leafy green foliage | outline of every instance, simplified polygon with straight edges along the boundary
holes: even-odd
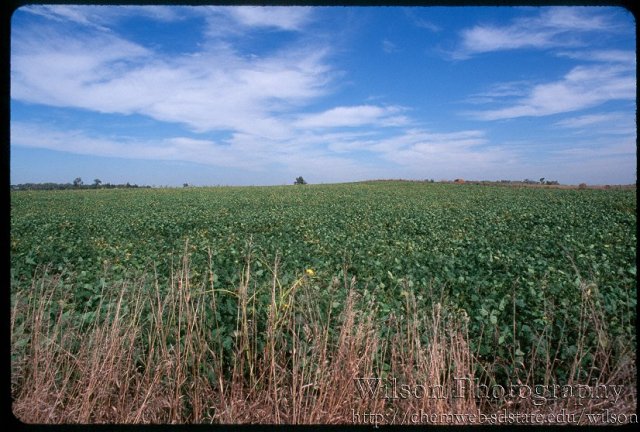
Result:
[[[11,197],[11,269],[13,286],[28,287],[38,267],[47,265],[72,290],[78,311],[87,314],[99,305],[105,280],[116,282],[151,272],[168,281],[184,253],[189,255],[191,279],[200,286],[236,291],[248,253],[253,256],[251,289],[270,286],[273,275],[269,268],[279,255],[279,283],[289,287],[308,269],[313,269],[315,289],[321,297],[334,277],[356,277],[358,290],[365,296],[374,295],[383,305],[379,311],[381,324],[403,307],[402,288],[409,285],[428,304],[430,287],[441,287],[447,298],[470,317],[469,329],[474,351],[482,358],[522,359],[528,346],[544,346],[567,364],[575,353],[576,336],[580,323],[581,280],[587,280],[599,288],[593,293],[609,325],[611,340],[635,340],[636,276],[636,191],[600,190],[529,189],[401,182],[374,182],[368,183],[299,187],[223,187],[219,188],[88,190],[45,192],[34,191],[14,192]],[[232,295],[221,295],[212,320],[223,326],[216,330],[223,344],[231,346],[238,301]],[[257,307],[266,307],[270,300],[269,290],[256,290]],[[335,300],[323,299],[329,305],[340,306],[340,295]]]

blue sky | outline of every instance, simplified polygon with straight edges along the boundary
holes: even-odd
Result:
[[[293,7],[51,6],[40,5],[18,8],[11,20],[11,183],[91,181],[156,185],[247,185],[290,184],[300,174],[310,183],[330,183],[382,178],[512,180],[545,178],[571,184],[623,184],[636,182],[636,49],[634,17],[625,9],[612,7]]]

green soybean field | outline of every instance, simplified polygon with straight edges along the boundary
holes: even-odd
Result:
[[[348,421],[351,410],[330,418],[328,407],[311,409],[329,401],[327,385],[336,376],[347,345],[354,359],[368,358],[354,369],[362,376],[448,383],[462,372],[483,383],[505,386],[510,383],[623,385],[630,390],[626,400],[635,402],[633,369],[636,349],[636,190],[511,187],[395,181],[377,181],[360,183],[292,186],[42,191],[11,192],[10,253],[12,348],[12,393],[24,418],[48,422],[256,422],[327,423]],[[81,358],[84,344],[108,353],[113,340],[119,340],[109,377],[98,378],[95,371],[73,369],[73,358]],[[439,342],[444,349],[439,370],[422,376],[421,357]],[[352,388],[353,375],[343,381],[349,400],[391,406],[392,399],[365,399]],[[38,384],[42,404],[52,407],[47,417],[29,417]],[[74,382],[95,383],[106,389],[103,394],[72,391]],[[499,408],[474,396],[469,404],[485,413]],[[469,362],[447,357],[463,345]],[[129,385],[117,376],[117,369],[125,370]],[[151,401],[158,393],[167,395],[165,402]],[[161,366],[167,358],[173,362],[166,372]],[[276,394],[292,388],[290,398]],[[340,413],[341,405],[334,401],[333,412]],[[46,365],[58,364],[48,376]]]

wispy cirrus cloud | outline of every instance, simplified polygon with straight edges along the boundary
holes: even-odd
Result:
[[[235,22],[247,27],[270,27],[282,30],[293,31],[300,31],[311,19],[311,8],[307,7],[288,7],[268,6],[264,7],[258,6],[246,6],[242,7],[224,8],[214,10],[219,11],[233,18]]]
[[[450,132],[434,132],[415,128],[407,130],[403,133],[380,141],[371,147],[373,151],[379,151],[391,155],[399,151],[415,150],[418,149],[426,153],[438,153],[439,151],[457,149],[470,148],[488,143],[484,132],[479,130],[469,130]]]
[[[50,20],[67,23],[72,23],[95,28],[104,31],[110,32],[109,25],[118,20],[129,17],[133,14],[144,17],[163,22],[170,22],[178,20],[182,18],[182,13],[186,9],[176,8],[171,8],[163,6],[129,6],[125,5],[116,7],[110,6],[70,5],[31,5],[21,8],[21,10],[30,14],[44,17]]]
[[[635,116],[633,112],[602,112],[604,113],[589,114],[567,118],[553,124],[557,127],[570,130],[577,134],[594,136],[609,135],[613,135],[633,137],[637,131]]]
[[[582,128],[587,126],[599,125],[605,123],[616,122],[623,120],[629,121],[629,116],[624,113],[615,112],[613,113],[590,114],[566,119],[556,122],[555,125],[566,128]]]
[[[496,120],[532,116],[536,117],[574,111],[592,107],[613,100],[635,100],[636,90],[635,70],[615,65],[589,65],[587,66],[577,66],[572,69],[560,80],[534,85],[526,90],[525,96],[505,101],[506,107],[470,112],[471,117],[481,120]]]
[[[223,141],[182,136],[170,136],[160,139],[144,139],[128,136],[106,136],[79,129],[64,129],[27,122],[16,122],[11,125],[11,140],[14,145],[60,151],[86,155],[152,160],[170,160],[233,168],[238,168],[261,171],[265,162],[270,162],[277,157],[278,150],[267,151],[253,134],[249,140],[238,137]]]
[[[72,22],[77,24],[94,27],[106,31],[109,29],[101,24],[105,21],[104,15],[100,15],[95,8],[80,7],[73,5],[58,5],[54,6],[48,5],[32,5],[21,9],[29,14],[41,16],[51,20],[62,22]],[[109,13],[110,9],[102,9]]]
[[[86,37],[70,37],[46,28],[34,33],[22,29],[12,34],[11,97],[17,100],[55,106],[72,106],[101,111],[110,110],[128,112],[136,108],[139,102],[128,93],[128,102],[110,106],[111,100],[102,99],[103,94],[97,95],[92,92],[98,90],[118,79],[122,74],[143,67],[144,62],[151,60],[152,53],[146,48],[113,35],[103,33],[91,34]]]
[[[464,59],[477,54],[490,52],[520,49],[542,49],[577,46],[582,45],[581,35],[598,31],[616,31],[615,27],[605,14],[594,13],[592,9],[576,7],[558,7],[544,10],[537,16],[516,19],[506,25],[481,24],[461,31],[459,45],[452,55],[456,59]]]
[[[372,105],[362,105],[358,106],[346,106],[336,107],[320,113],[304,115],[294,124],[300,128],[319,128],[352,127],[373,124],[380,126],[395,126],[407,124],[410,121],[406,117],[398,114],[404,109],[394,106],[387,107]]]
[[[578,60],[593,62],[601,62],[625,65],[631,69],[636,63],[636,54],[634,51],[615,49],[609,50],[585,50],[561,51],[555,54],[560,57],[565,57]]]
[[[313,20],[313,10],[309,7],[252,6],[225,7],[220,5],[203,8],[197,8],[198,13],[204,18],[207,24],[205,33],[207,37],[215,39],[219,38],[223,39],[246,36],[248,32],[259,30],[279,31],[299,33],[305,29]]]
[[[209,23],[208,34],[217,36],[227,35],[237,35],[248,29],[257,28],[285,31],[301,31],[312,19],[312,9],[307,7],[247,6],[226,7],[216,6],[194,8],[175,6],[144,6],[124,5],[118,6],[62,5],[29,5],[21,9],[30,14],[40,16],[53,21],[76,24],[108,32],[110,31],[110,24],[134,16],[142,17],[162,22],[173,22],[189,17],[199,16]]]
[[[532,82],[520,80],[518,81],[511,81],[491,84],[487,90],[473,94],[466,98],[464,102],[469,104],[478,105],[486,104],[519,97],[523,97],[527,95],[528,89],[532,86]]]
[[[12,34],[11,97],[17,100],[60,107],[71,107],[106,113],[140,114],[159,120],[184,124],[196,131],[227,130],[251,130],[260,134],[274,133],[287,127],[273,115],[326,93],[326,86],[331,80],[331,68],[326,60],[328,50],[322,47],[312,50],[293,44],[264,56],[243,56],[229,44],[219,43],[195,53],[180,55],[168,55],[128,41],[112,34],[88,29],[72,37],[50,28],[40,27],[38,33],[24,27]]]
[[[604,35],[613,35],[626,30],[614,25],[612,10],[601,11],[593,8],[575,7],[542,8],[537,15],[515,19],[504,25],[481,24],[461,31],[461,44],[453,57],[468,58],[478,54],[497,51],[534,49],[539,50],[551,50],[551,55],[574,60],[581,63],[573,66],[561,77],[553,79],[532,76],[527,80],[513,81],[493,84],[485,91],[471,96],[465,102],[476,105],[486,105],[484,109],[466,112],[471,118],[488,121],[529,117],[539,117],[578,111],[598,106],[611,101],[631,101],[635,99],[636,88],[635,75],[635,52],[616,48],[602,49],[594,41],[602,40]]]

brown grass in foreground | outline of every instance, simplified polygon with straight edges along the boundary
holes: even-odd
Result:
[[[355,279],[333,280],[329,289],[349,291],[340,310],[323,313],[315,299],[309,274],[283,288],[278,278],[278,262],[273,266],[269,308],[258,311],[249,258],[238,287],[233,293],[211,286],[192,286],[187,258],[166,287],[134,280],[103,288],[99,308],[85,313],[85,324],[65,307],[74,300],[56,277],[44,275],[34,279],[30,290],[12,293],[12,379],[13,413],[25,423],[251,423],[276,424],[497,423],[504,409],[513,414],[567,414],[560,423],[605,424],[612,418],[588,417],[584,413],[625,413],[624,422],[632,421],[636,411],[635,347],[613,363],[606,341],[606,324],[586,293],[582,298],[583,332],[597,331],[602,343],[595,347],[582,346],[576,355],[570,385],[619,385],[622,392],[615,403],[610,399],[581,401],[569,397],[536,406],[531,398],[480,400],[469,389],[459,389],[461,377],[487,385],[495,381],[492,366],[480,368],[466,332],[466,313],[447,306],[444,298],[429,310],[419,310],[411,290],[404,289],[405,307],[401,314],[388,318],[386,335],[375,320],[376,299],[365,300],[355,291]],[[237,305],[236,326],[230,355],[225,355],[217,318],[206,318],[209,311],[217,309],[223,295],[233,295]],[[521,366],[520,385],[553,384],[554,353],[547,353],[543,364],[532,346],[530,357]],[[590,370],[598,371],[598,378],[579,379],[585,353],[591,352],[593,360]],[[533,370],[544,370],[547,382],[533,384]],[[521,417],[518,423],[537,423],[539,419]],[[455,398],[446,391],[460,390]]]

